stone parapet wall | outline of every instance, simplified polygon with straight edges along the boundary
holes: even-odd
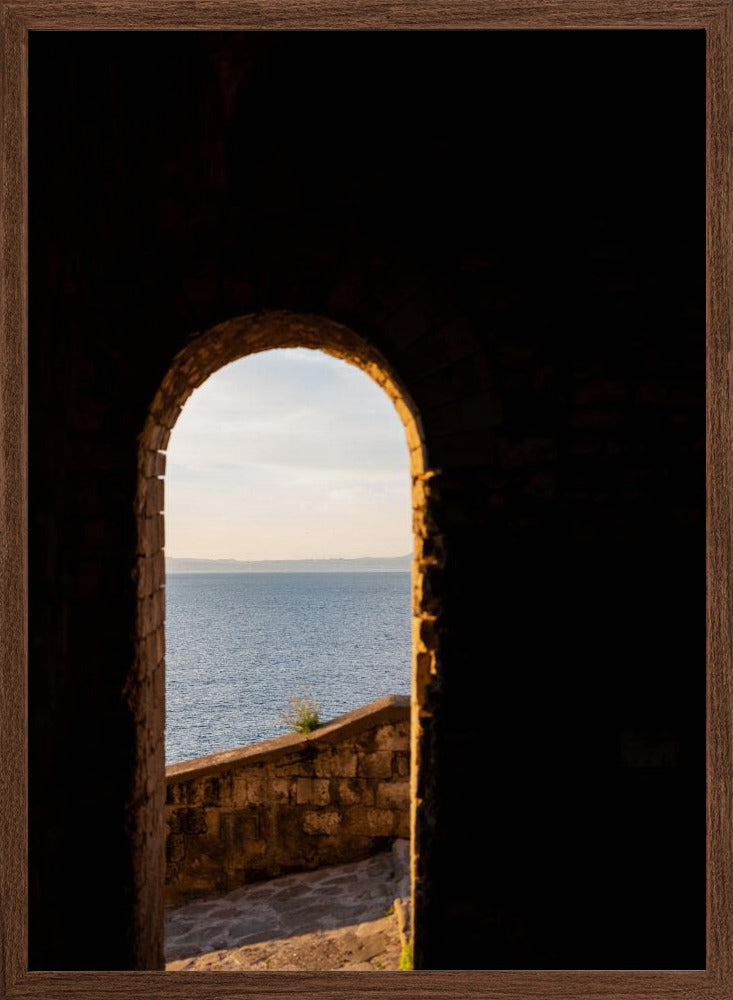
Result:
[[[305,735],[296,734],[166,767],[166,904],[230,889],[258,880],[363,858],[410,834],[409,760],[410,748],[410,698],[392,695],[340,717]]]

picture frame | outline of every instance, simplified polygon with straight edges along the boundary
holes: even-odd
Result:
[[[462,0],[450,5],[433,0],[416,9],[407,3],[366,2],[357,6],[334,0],[304,5],[206,0],[196,5],[111,0],[85,6],[64,1],[2,2],[2,213],[0,217],[0,463],[0,634],[2,638],[0,748],[2,819],[0,826],[1,996],[11,998],[166,996],[279,997],[483,997],[501,1000],[531,996],[620,1000],[682,997],[692,1000],[729,997],[733,991],[733,806],[732,701],[731,538],[732,450],[730,367],[733,304],[733,164],[730,135],[733,118],[733,0],[483,0]],[[707,37],[707,408],[707,671],[707,772],[708,782],[707,965],[705,971],[430,971],[409,973],[232,973],[222,976],[209,973],[115,972],[28,972],[27,967],[27,598],[27,175],[28,31],[344,29],[354,30],[581,29],[592,30],[627,28],[705,29]]]

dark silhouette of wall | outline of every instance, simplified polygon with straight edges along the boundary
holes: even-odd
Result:
[[[420,791],[426,806],[417,835],[422,875],[416,917],[416,961],[422,968],[699,968],[704,966],[705,847],[704,794],[704,36],[703,32],[295,33],[63,33],[33,33],[30,48],[30,968],[121,969],[156,965],[160,951],[140,909],[141,870],[134,852],[136,725],[124,692],[134,654],[137,442],[154,395],[187,337],[230,318],[265,308],[318,314],[349,326],[384,355],[410,392],[422,419],[446,558],[424,583],[440,597],[438,672],[429,696]]]

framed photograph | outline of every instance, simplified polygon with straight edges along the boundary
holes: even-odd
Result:
[[[1,996],[11,998],[79,996],[417,996],[722,999],[733,991],[731,676],[731,167],[733,6],[729,0],[574,0],[344,5],[10,2],[2,1],[2,180],[0,320],[0,574],[2,822],[0,826]],[[411,697],[374,703],[379,733],[355,749],[333,748],[367,729],[365,710],[302,742],[309,769],[300,777],[276,746],[166,767],[166,453],[189,396],[228,363],[280,348],[311,348],[358,367],[383,389],[403,423],[412,505]],[[164,906],[199,894],[387,848],[409,828],[410,900],[400,969],[175,972],[164,949]],[[299,856],[246,868],[240,857],[269,858],[277,818],[311,838]],[[296,422],[261,394],[260,424]],[[344,621],[356,645],[372,643],[363,627]],[[365,649],[342,673],[370,670]],[[292,646],[293,689],[298,681],[298,643]]]

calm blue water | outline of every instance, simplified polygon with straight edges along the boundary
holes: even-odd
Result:
[[[166,582],[166,762],[172,763],[280,735],[289,730],[279,719],[291,695],[307,688],[320,705],[325,720],[389,694],[410,694],[410,573],[271,573],[209,574],[168,574]]]

